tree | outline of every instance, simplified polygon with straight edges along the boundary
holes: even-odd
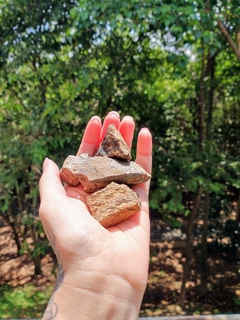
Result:
[[[186,261],[180,303],[184,305],[184,300],[191,262],[193,225],[198,217],[203,219],[201,268],[200,272],[201,284],[200,295],[205,295],[207,287],[207,240],[210,224],[218,224],[221,220],[219,214],[222,199],[226,199],[226,192],[234,195],[226,200],[229,208],[233,198],[240,199],[239,138],[239,77],[238,42],[235,37],[239,38],[239,8],[237,1],[166,0],[128,1],[94,1],[78,0],[54,2],[50,0],[38,3],[34,0],[7,0],[0,10],[0,41],[1,46],[0,64],[2,97],[0,110],[1,150],[0,166],[2,171],[0,204],[1,212],[12,226],[20,250],[22,239],[31,231],[32,237],[43,241],[36,216],[38,201],[37,185],[44,156],[50,156],[61,165],[63,159],[76,150],[84,127],[90,116],[97,113],[102,116],[114,108],[123,114],[131,114],[136,120],[137,131],[144,124],[153,132],[154,144],[153,174],[150,203],[153,212],[166,222],[179,226],[187,223]],[[233,225],[237,232],[240,208],[238,200],[238,215]],[[232,235],[232,246],[237,245],[238,239]],[[222,228],[221,234],[227,231]]]

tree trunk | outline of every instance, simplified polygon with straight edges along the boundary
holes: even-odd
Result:
[[[200,204],[202,196],[202,190],[200,187],[199,189],[196,196],[194,205],[191,212],[189,216],[187,227],[186,248],[186,261],[184,265],[183,279],[182,281],[181,290],[179,298],[179,305],[182,306],[184,305],[185,296],[186,292],[186,284],[189,277],[189,273],[191,264],[192,252],[192,232],[195,218],[197,214]]]
[[[194,205],[189,217],[187,227],[186,250],[186,261],[184,265],[183,279],[182,281],[181,290],[179,298],[179,305],[183,306],[185,298],[186,290],[186,284],[189,277],[191,263],[192,253],[192,232],[195,218],[197,214],[200,204],[202,196],[202,188],[199,186]],[[198,134],[199,148],[200,152],[203,151],[204,145],[204,112],[206,100],[205,102],[205,58],[206,60],[205,53],[205,47],[202,41],[202,59],[201,72],[200,87],[198,109]]]
[[[34,275],[38,275],[42,274],[41,265],[41,259],[40,255],[37,255],[33,257],[32,255],[32,259],[34,264],[35,269],[34,271]]]
[[[234,233],[232,239],[232,253],[231,255],[232,259],[236,261],[238,258],[238,247],[240,240],[239,224],[240,222],[240,190],[239,188],[238,193],[236,209],[236,213],[235,228]]]
[[[198,134],[200,150],[204,149],[203,148],[204,138],[204,117],[205,99],[205,56],[204,45],[202,45],[203,52],[202,55],[202,62],[201,75],[200,90],[199,109],[199,125]]]
[[[19,232],[19,231],[16,225],[15,221],[13,221],[10,215],[11,214],[6,214],[5,216],[4,214],[5,220],[6,220],[8,224],[11,228],[13,232],[13,235],[15,243],[17,247],[17,256],[20,256],[20,251],[22,247],[22,243],[20,239]]]
[[[208,275],[207,260],[208,256],[207,249],[208,224],[209,216],[209,209],[210,193],[208,189],[205,194],[204,205],[203,225],[202,230],[201,249],[201,253],[200,258],[201,256],[200,267],[200,296],[202,297],[206,295],[207,291],[207,283]],[[209,142],[211,141],[212,120],[213,104],[214,98],[215,82],[214,84],[215,76],[215,70],[216,54],[212,56],[208,55],[207,65],[206,66],[205,77],[210,77],[210,86],[208,90],[205,90],[204,96],[208,95],[207,103],[207,114],[206,131],[205,140]]]
[[[35,225],[31,226],[30,231],[33,242],[34,249],[33,250],[33,251],[30,251],[30,254],[32,258],[34,264],[35,270],[34,274],[37,275],[41,274],[42,273],[41,266],[41,260],[42,254],[43,253],[34,251],[36,248],[37,244],[38,243],[40,239],[39,240],[39,235],[38,230],[36,230],[34,226]]]
[[[221,21],[222,20],[218,20],[217,22],[220,30],[225,36],[230,46],[238,61],[240,62],[240,53],[239,49],[240,37],[240,32],[238,29],[237,36],[237,46],[234,42],[232,38],[228,32],[228,31],[224,25]]]
[[[207,249],[207,243],[208,227],[209,209],[209,205],[210,197],[209,192],[208,190],[205,194],[204,205],[204,212],[203,223],[202,234],[201,245],[200,266],[201,271],[200,276],[200,296],[203,297],[206,295],[207,291],[208,269],[207,266],[207,260],[208,256]]]

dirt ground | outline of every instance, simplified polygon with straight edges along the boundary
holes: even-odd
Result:
[[[140,316],[164,316],[194,314],[240,313],[240,261],[231,261],[227,253],[216,254],[212,252],[208,259],[208,293],[204,298],[200,298],[198,292],[199,282],[199,250],[195,247],[194,252],[190,279],[187,283],[187,288],[186,299],[184,309],[178,305],[178,300],[183,272],[183,265],[185,260],[184,253],[185,240],[171,241],[160,241],[156,240],[151,242],[150,250],[151,254],[149,269],[149,279],[147,288],[143,299]],[[30,257],[25,255],[21,256],[17,256],[17,249],[13,239],[13,235],[10,227],[0,220],[0,285],[7,284],[14,287],[21,286],[27,283],[32,283],[38,289],[44,290],[47,286],[55,284],[54,266],[54,262],[51,255],[46,255],[42,260],[42,275],[34,276],[34,267]]]
[[[208,260],[208,294],[203,297],[199,297],[199,290],[200,278],[199,271],[200,263],[199,258],[200,252],[195,249],[193,256],[190,278],[186,285],[187,289],[184,309],[178,305],[178,300],[180,291],[183,272],[183,265],[185,261],[183,243],[172,241],[166,242],[159,242],[151,243],[151,258],[150,262],[148,286],[145,293],[141,310],[141,315],[156,316],[190,315],[209,314],[231,314],[240,312],[240,263],[234,262],[231,263],[228,258],[221,254],[212,255]]]
[[[34,276],[34,266],[30,257],[26,256],[28,255],[17,256],[17,247],[13,239],[13,234],[11,228],[5,224],[3,220],[0,220],[0,285],[6,284],[13,287],[22,286],[25,284],[30,282],[39,289],[45,289],[49,285],[55,283],[54,267],[54,263],[51,255],[47,255],[43,258],[41,262],[42,268],[42,275]]]

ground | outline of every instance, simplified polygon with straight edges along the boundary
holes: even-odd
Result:
[[[205,297],[200,299],[198,294],[199,278],[199,252],[196,246],[194,250],[191,273],[190,279],[187,284],[187,291],[185,305],[183,309],[177,303],[180,290],[183,271],[183,264],[185,260],[184,253],[184,247],[185,243],[183,239],[177,240],[163,240],[156,239],[150,244],[151,255],[149,269],[149,279],[147,288],[144,296],[140,314],[142,316],[178,315],[193,314],[234,313],[240,312],[240,261],[229,261],[229,255],[222,253],[211,253],[208,260],[209,272],[209,279],[208,293]],[[34,276],[34,267],[30,257],[25,255],[17,256],[17,249],[13,239],[11,228],[1,221],[0,224],[0,285],[9,285],[13,287],[22,286],[28,283],[32,283],[36,290],[44,290],[55,283],[54,261],[52,256],[49,254],[42,259],[42,275]]]

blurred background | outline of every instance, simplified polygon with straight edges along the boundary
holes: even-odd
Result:
[[[56,260],[47,241],[38,217],[39,196],[38,185],[44,158],[49,156],[60,166],[67,155],[76,154],[84,129],[90,117],[96,114],[104,118],[109,111],[116,110],[122,115],[131,115],[136,120],[136,135],[141,127],[147,126],[153,134],[153,176],[151,185],[150,202],[152,227],[151,236],[151,256],[149,270],[149,283],[143,300],[140,316],[235,313],[240,312],[240,262],[239,258],[240,182],[240,0],[134,0],[109,1],[77,0],[0,0],[0,318],[40,317],[53,290],[56,273]],[[136,141],[135,136],[132,153],[134,157]]]

